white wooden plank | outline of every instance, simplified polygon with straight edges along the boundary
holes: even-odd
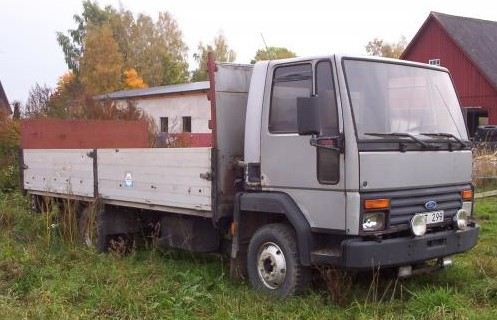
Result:
[[[24,187],[26,190],[50,193],[73,195],[87,197],[94,197],[93,159],[87,155],[93,150],[89,149],[24,149],[24,163],[27,167],[24,171]]]
[[[107,199],[159,206],[184,208],[196,210],[210,211],[212,207],[211,192],[211,182],[201,178],[200,174],[211,173],[211,148],[170,148],[158,149],[104,149],[98,150],[97,162],[99,183],[99,193],[103,198]]]

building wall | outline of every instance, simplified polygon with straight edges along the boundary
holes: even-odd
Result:
[[[169,121],[169,133],[175,133],[182,132],[182,117],[191,116],[191,133],[212,133],[208,126],[211,115],[210,104],[207,98],[207,93],[197,93],[195,94],[172,95],[135,100],[137,107],[141,109],[153,118],[156,124],[158,129],[160,129],[160,117],[168,117]]]
[[[416,40],[403,57],[403,59],[427,63],[432,59],[440,59],[440,65],[449,69],[453,79],[462,107],[483,107],[488,109],[489,121],[490,124],[497,124],[497,93],[487,80],[459,48],[450,38],[441,27],[437,21],[432,19],[428,21],[423,33],[419,34]]]

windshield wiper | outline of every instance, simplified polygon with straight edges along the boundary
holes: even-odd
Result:
[[[461,147],[461,149],[464,148],[468,147],[468,143],[467,145],[465,142],[458,138],[454,135],[450,133],[420,133],[420,135],[422,135],[432,137],[440,137],[451,138],[455,140]],[[452,145],[449,140],[449,148],[453,147],[452,146]]]
[[[422,148],[427,149],[437,149],[438,147],[439,146],[431,145],[417,138],[413,135],[408,133],[399,133],[393,132],[395,133],[365,133],[365,135],[375,136],[382,137],[404,137],[408,138],[422,146]],[[401,151],[404,152],[405,150],[405,145],[401,143]]]

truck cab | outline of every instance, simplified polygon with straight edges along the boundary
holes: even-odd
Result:
[[[245,190],[238,195],[234,223],[240,224],[231,256],[236,259],[238,252],[247,250],[247,271],[253,285],[257,288],[277,295],[299,292],[305,287],[307,267],[322,264],[360,270],[397,267],[400,275],[410,275],[412,267],[436,259],[439,265],[451,264],[451,255],[470,249],[477,243],[479,227],[471,221],[473,199],[472,176],[472,153],[461,109],[449,73],[446,69],[417,63],[390,59],[333,55],[334,56],[259,62],[252,73],[246,116],[244,154],[245,176]],[[289,245],[288,238],[294,238],[296,246]]]

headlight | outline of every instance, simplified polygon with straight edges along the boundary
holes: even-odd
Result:
[[[423,236],[426,232],[426,216],[422,214],[418,214],[420,215],[415,215],[411,220],[411,229],[414,235],[419,236]]]
[[[365,231],[375,231],[384,229],[385,225],[385,212],[368,212],[370,213],[366,213],[363,215],[362,224],[362,230]]]
[[[454,222],[457,228],[461,230],[465,229],[467,227],[468,221],[468,214],[466,210],[462,209],[459,209],[454,217]]]

